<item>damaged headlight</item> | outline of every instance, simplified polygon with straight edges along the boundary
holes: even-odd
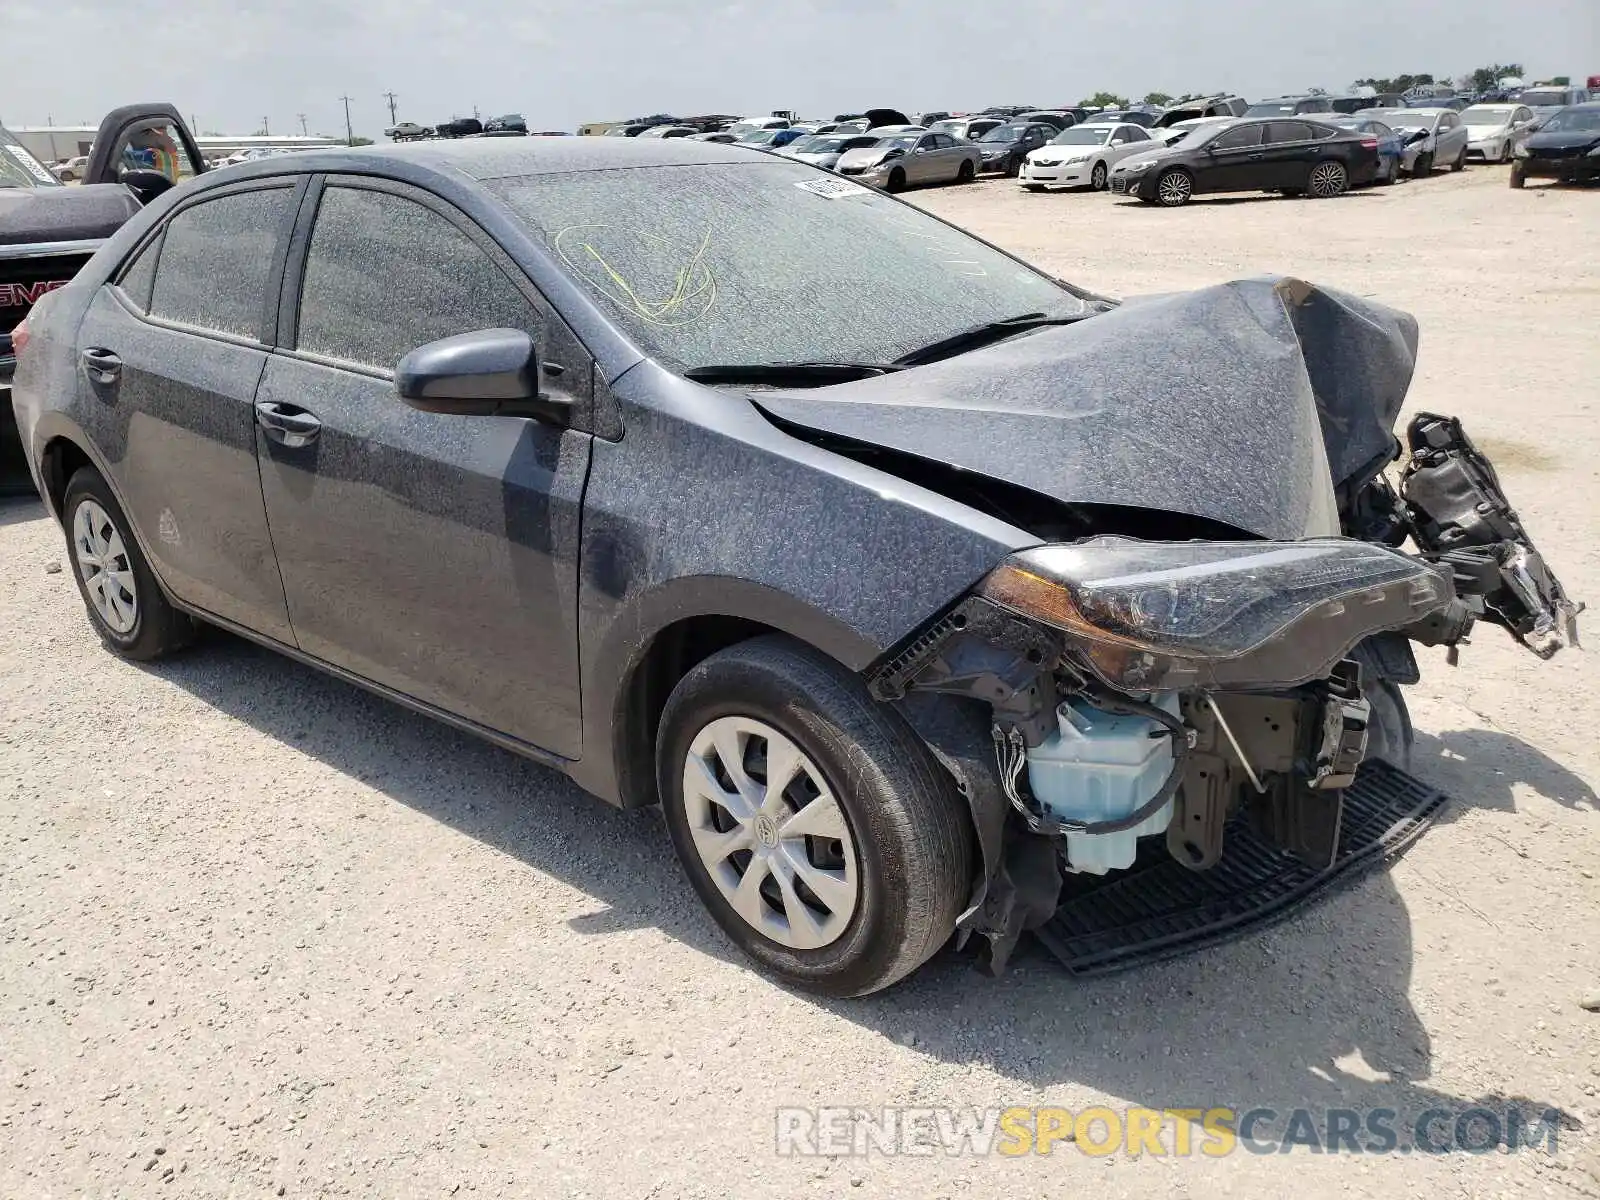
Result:
[[[1449,577],[1429,564],[1376,544],[1336,538],[1288,542],[1150,542],[1106,535],[1079,543],[1039,547],[1013,555],[981,583],[980,594],[1003,608],[1064,631],[1074,639],[1073,655],[1107,684],[1128,691],[1249,686],[1289,686],[1325,676],[1356,642],[1373,633],[1407,627],[1454,597]]]

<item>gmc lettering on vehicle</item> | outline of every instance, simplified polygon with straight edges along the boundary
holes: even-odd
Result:
[[[57,280],[55,281],[40,281],[32,283],[0,283],[0,307],[30,306],[47,293],[64,286],[69,280]]]

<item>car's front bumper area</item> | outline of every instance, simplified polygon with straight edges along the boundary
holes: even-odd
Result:
[[[1008,174],[1011,169],[1011,159],[1008,155],[997,158],[980,158],[977,169],[979,174]]]
[[[1159,173],[1149,168],[1136,172],[1113,172],[1108,183],[1109,190],[1114,194],[1147,199],[1153,199],[1155,195],[1155,177]]]
[[[1030,160],[1023,164],[1018,176],[1020,183],[1056,187],[1086,187],[1091,185],[1091,165],[1088,161],[1041,164]]]
[[[1586,154],[1558,157],[1518,157],[1515,163],[1526,177],[1550,178],[1573,182],[1600,179],[1600,156]]]
[[[1504,137],[1493,137],[1468,142],[1467,157],[1474,160],[1497,161],[1504,157],[1508,149],[1508,139]]]

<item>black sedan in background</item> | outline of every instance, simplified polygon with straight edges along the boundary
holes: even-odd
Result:
[[[1048,143],[1060,131],[1050,125],[1037,122],[1012,122],[992,128],[976,141],[982,155],[980,173],[999,172],[1016,177],[1029,152]]]
[[[1116,167],[1110,179],[1110,191],[1169,207],[1182,206],[1197,194],[1248,191],[1277,191],[1289,195],[1307,194],[1320,198],[1339,196],[1350,188],[1373,183],[1378,171],[1378,139],[1370,134],[1346,130],[1321,122],[1297,119],[1245,120],[1201,128],[1163,153],[1131,158]]]
[[[1522,188],[1529,177],[1541,177],[1571,182],[1600,180],[1600,101],[1568,107],[1552,115],[1514,151],[1510,180],[1511,188]]]

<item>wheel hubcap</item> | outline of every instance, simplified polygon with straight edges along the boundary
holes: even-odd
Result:
[[[1161,197],[1164,201],[1177,203],[1187,199],[1190,193],[1191,187],[1188,177],[1180,173],[1175,173],[1162,179],[1159,186]]]
[[[710,723],[694,739],[683,770],[685,810],[694,845],[709,876],[730,905],[748,925],[767,938],[792,949],[807,950],[827,946],[843,934],[860,900],[859,866],[851,832],[842,809],[816,765],[785,735],[759,719],[726,716]]]
[[[1312,182],[1313,189],[1320,194],[1329,194],[1339,190],[1342,181],[1341,172],[1335,164],[1323,164],[1314,170]]]
[[[138,605],[135,580],[124,541],[105,509],[92,499],[83,499],[78,506],[73,517],[73,545],[75,561],[92,606],[108,627],[118,634],[129,634],[137,623]]]

